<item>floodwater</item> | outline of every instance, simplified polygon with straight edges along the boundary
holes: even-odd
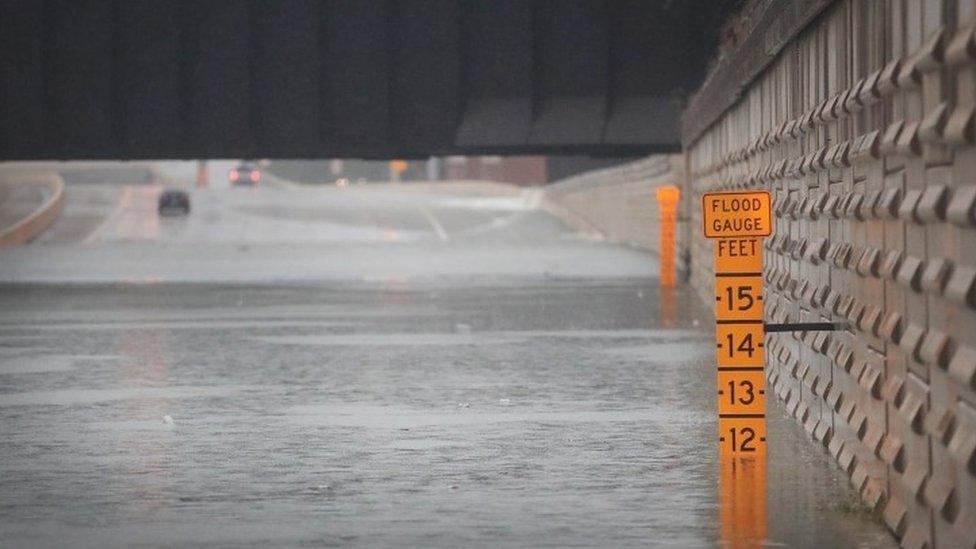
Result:
[[[0,287],[0,543],[3,547],[274,546],[725,546],[736,526],[720,508],[711,320],[684,294],[660,296],[653,279],[583,280],[510,280],[489,285],[403,282],[253,285],[180,284],[14,285]],[[766,493],[739,493],[743,501],[766,501],[762,525],[744,545],[851,547],[890,546],[890,538],[870,515],[847,510],[855,496],[827,457],[770,398]]]

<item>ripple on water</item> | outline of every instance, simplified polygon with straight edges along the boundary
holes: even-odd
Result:
[[[48,355],[44,356],[28,355],[22,355],[0,360],[0,376],[7,375],[18,375],[40,373],[66,372],[74,369],[74,364],[76,357],[65,355]]]
[[[60,406],[86,404],[114,401],[156,398],[167,398],[174,399],[230,396],[238,391],[240,387],[217,387],[176,386],[172,387],[148,387],[105,389],[71,389],[52,391],[40,391],[0,394],[0,407],[42,405],[56,405]]]
[[[444,346],[467,345],[491,345],[521,343],[539,338],[598,339],[649,339],[667,344],[684,345],[683,341],[691,341],[688,347],[711,349],[702,345],[704,341],[700,333],[686,330],[575,330],[553,331],[513,331],[458,333],[368,333],[272,336],[258,336],[251,339],[264,342],[278,344],[334,346]]]
[[[126,358],[120,355],[84,355],[64,354],[52,355],[40,354],[36,352],[30,353],[22,352],[10,358],[0,358],[0,375],[11,375],[65,372],[74,370],[79,366],[91,362],[117,361]]]
[[[398,406],[379,406],[356,404],[318,404],[294,406],[288,409],[288,420],[306,425],[387,429],[408,429],[428,427],[469,426],[522,422],[564,424],[584,424],[622,422],[639,422],[651,425],[657,423],[697,425],[711,420],[708,415],[698,411],[675,409],[671,407],[652,407],[633,409],[596,410],[592,409],[522,409],[517,406],[505,406],[503,412],[500,406],[486,406],[479,408],[465,408],[421,409]]]
[[[696,342],[668,342],[649,345],[622,347],[601,350],[602,353],[639,360],[643,359],[659,361],[664,360],[671,362],[691,362],[710,358],[715,354],[711,345],[704,345],[702,341]]]

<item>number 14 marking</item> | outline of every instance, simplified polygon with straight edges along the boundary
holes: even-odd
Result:
[[[764,333],[763,324],[719,324],[716,328],[716,346],[717,350],[716,357],[719,367],[742,366],[763,366],[764,362],[763,341]]]

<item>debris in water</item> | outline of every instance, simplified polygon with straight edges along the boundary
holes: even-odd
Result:
[[[167,414],[162,417],[163,424],[164,423],[168,425],[174,425],[175,423],[174,419],[169,415]]]
[[[468,408],[470,407],[470,403],[466,402],[462,402],[457,404],[457,406],[460,408]]]
[[[511,400],[508,398],[501,398],[500,397],[499,402],[501,405],[509,405],[511,404]]]

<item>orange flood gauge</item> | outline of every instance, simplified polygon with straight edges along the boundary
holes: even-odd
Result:
[[[660,284],[666,287],[674,286],[676,278],[675,253],[675,229],[677,208],[680,198],[680,189],[672,185],[664,185],[656,188],[655,194],[658,205],[660,224],[659,228],[660,234],[659,252]]]
[[[707,193],[702,198],[703,230],[706,237],[714,240],[715,297],[718,433],[720,464],[720,504],[721,536],[734,546],[760,544],[765,537],[765,456],[766,452],[764,318],[762,264],[762,239],[772,233],[771,197],[766,191]]]
[[[762,257],[762,238],[772,233],[771,197],[766,191],[709,193],[702,195],[703,229],[706,237],[715,239],[714,246],[717,388],[720,434],[720,455],[765,455],[765,424],[764,341]]]

